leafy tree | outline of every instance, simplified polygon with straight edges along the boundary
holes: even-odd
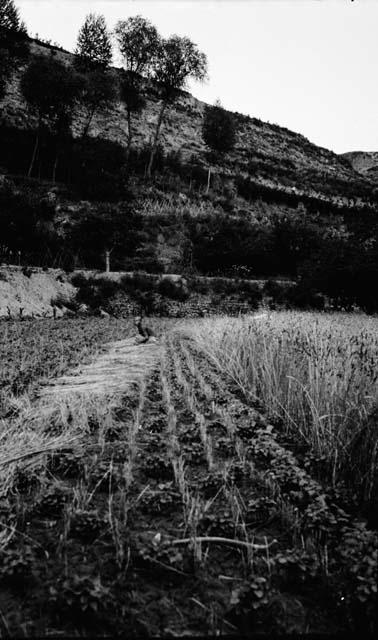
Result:
[[[109,106],[116,99],[116,89],[113,76],[109,71],[109,66],[112,60],[112,47],[104,16],[90,13],[87,17],[79,32],[75,54],[75,66],[78,72],[82,74],[81,79],[81,85],[80,100],[86,113],[82,136],[86,138],[95,113]]]
[[[57,140],[68,133],[71,125],[73,109],[79,93],[79,80],[76,74],[53,56],[42,56],[35,57],[29,65],[21,80],[21,90],[24,97],[37,117],[37,126],[35,142],[29,167],[28,176],[32,174],[33,169],[40,141],[41,133],[44,126],[56,132]],[[54,179],[57,161],[58,151],[57,149],[53,173]]]
[[[224,110],[218,99],[214,105],[205,107],[202,129],[203,138],[207,146],[217,153],[224,153],[232,150],[235,144],[236,138],[236,132],[234,120],[231,113]]]
[[[189,38],[174,35],[169,38],[161,41],[158,53],[154,62],[153,77],[160,87],[162,101],[152,145],[147,172],[147,174],[150,178],[154,159],[158,145],[160,132],[165,111],[168,105],[176,100],[179,93],[186,86],[187,82],[190,78],[200,81],[204,80],[207,75],[207,59],[205,54],[199,51],[197,47]]]
[[[85,119],[82,134],[84,138],[88,135],[89,128],[96,113],[110,106],[116,98],[117,94],[117,89],[115,85],[114,78],[110,72],[100,68],[91,70],[81,77],[81,81],[80,101],[85,111]]]
[[[220,155],[233,149],[236,141],[236,132],[235,123],[232,114],[223,109],[219,100],[217,100],[214,106],[205,106],[204,117],[202,127],[202,135],[205,143],[216,155]],[[209,190],[210,182],[211,168],[209,167],[207,191]]]
[[[0,0],[0,29],[7,29],[17,31],[21,30],[26,31],[25,27],[21,21],[18,8],[16,6],[13,0]]]
[[[125,104],[127,112],[128,130],[128,155],[131,147],[133,137],[132,126],[132,114],[141,112],[145,106],[145,101],[142,92],[142,76],[149,76],[159,48],[160,39],[156,28],[147,20],[138,15],[123,21],[119,21],[115,28],[115,34],[124,66],[124,72],[121,83],[121,97]]]
[[[12,0],[0,0],[0,100],[4,97],[7,83],[18,65],[22,63],[27,57],[29,50],[27,43],[27,32],[25,24],[21,21],[18,9]]]
[[[84,68],[92,68],[95,66],[107,67],[111,64],[112,58],[112,48],[111,41],[104,16],[91,13],[86,16],[85,21],[79,32],[75,52],[78,60]]]

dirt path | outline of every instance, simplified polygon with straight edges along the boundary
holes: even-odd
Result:
[[[137,383],[149,373],[157,363],[161,353],[161,347],[158,342],[137,343],[135,337],[107,344],[109,350],[97,358],[94,362],[78,368],[70,374],[48,382],[41,393],[41,397],[48,395],[59,395],[69,393],[104,395],[117,392],[125,392],[133,383]]]

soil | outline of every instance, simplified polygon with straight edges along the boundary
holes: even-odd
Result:
[[[22,308],[22,318],[29,317],[53,317],[53,309],[51,305],[51,301],[58,298],[69,300],[74,296],[76,288],[67,281],[67,275],[61,269],[51,269],[43,270],[39,268],[24,268],[16,266],[0,266],[0,317],[9,317],[9,313],[12,318],[18,318]],[[61,317],[63,313],[62,309],[56,308],[55,313],[57,317]]]

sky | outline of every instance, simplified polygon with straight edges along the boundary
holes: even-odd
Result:
[[[189,36],[208,57],[209,79],[205,84],[190,83],[188,90],[198,98],[212,104],[219,98],[225,108],[281,125],[306,136],[310,141],[339,153],[350,151],[378,151],[378,0],[15,0],[31,36],[38,33],[40,37],[51,40],[72,51],[75,46],[78,32],[89,12],[103,13],[111,30],[117,21],[138,14],[150,20],[164,38],[174,34]]]

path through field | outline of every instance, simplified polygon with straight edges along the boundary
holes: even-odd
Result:
[[[134,337],[107,344],[108,349],[93,362],[74,371],[70,374],[49,382],[43,389],[41,396],[48,395],[59,395],[67,393],[78,393],[83,394],[106,395],[110,393],[123,393],[133,384],[137,384],[148,375],[160,357],[161,347],[156,341],[150,341],[146,343],[138,343]]]
[[[187,332],[177,328],[163,337],[160,343],[135,344],[131,339],[116,343],[91,365],[44,388],[45,401],[68,391],[88,399],[97,396],[97,418],[89,420],[80,443],[46,456],[44,473],[20,474],[6,501],[0,501],[0,511],[15,528],[9,546],[0,552],[0,629],[7,635],[114,635],[126,629],[129,637],[171,637],[263,633],[327,633],[347,631],[351,623],[369,631],[369,619],[363,606],[353,609],[351,602],[361,584],[348,566],[350,531],[362,546],[353,558],[354,567],[368,557],[371,540],[329,497],[322,486],[301,465],[262,413],[245,401],[224,371],[218,370]],[[343,531],[348,524],[349,539]]]

